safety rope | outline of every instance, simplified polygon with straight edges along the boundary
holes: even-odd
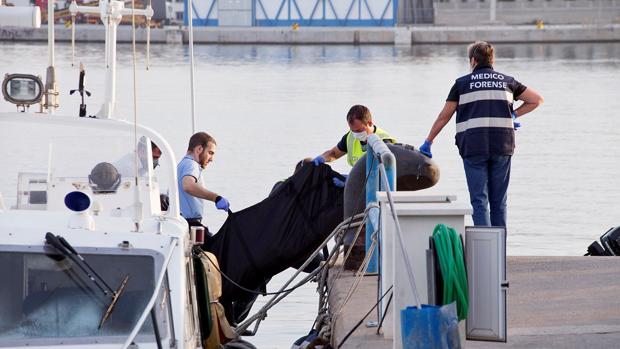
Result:
[[[443,282],[443,293],[442,304],[449,304],[455,301],[457,302],[457,311],[459,320],[463,320],[467,317],[468,309],[468,287],[466,269],[465,270],[463,248],[460,237],[454,229],[443,224],[438,224],[433,231],[433,238],[435,245],[441,271]]]
[[[269,295],[279,295],[284,293],[291,292],[300,287],[304,285],[307,282],[301,282],[290,288],[275,292],[262,292],[250,289],[243,286],[236,282],[221,270],[213,260],[205,253],[205,256],[216,270],[226,279],[232,284],[238,288],[246,292],[258,295],[268,296]],[[314,276],[320,272],[322,268],[324,268],[325,264],[323,264],[308,274]],[[202,250],[199,251],[203,252]]]
[[[330,293],[333,288],[333,283],[339,278],[344,269],[340,268],[337,275],[332,278],[332,283],[328,285],[328,273],[331,268],[325,268],[318,279],[319,307],[318,314],[313,325],[314,329],[318,330],[318,336],[328,341],[333,331],[333,324],[336,317],[341,311],[343,306],[349,301],[357,288],[364,274],[363,272],[367,267],[372,256],[372,251],[365,258],[357,272],[355,282],[348,291],[347,296],[341,307],[337,312],[330,314],[328,301]],[[325,263],[326,265],[333,266],[343,251],[340,250],[341,243],[344,238],[344,234],[351,228],[352,224],[349,224],[346,229],[342,230],[340,235],[336,238],[337,242]],[[342,263],[347,260],[355,243],[359,237],[363,226],[364,226],[370,210],[377,207],[376,205],[370,205],[365,211],[361,221],[354,224],[360,227],[356,231],[351,246],[345,253]],[[376,234],[372,234],[372,245],[373,249],[377,242]]]
[[[341,303],[337,311],[332,315],[332,322],[339,316],[346,305],[350,300],[360,284],[363,277],[374,252],[374,248],[377,243],[377,232],[372,233],[372,241],[369,249],[365,256],[363,261],[355,274],[355,278],[353,283],[350,287],[344,299]]]
[[[365,220],[366,213],[360,214],[348,218],[339,224],[328,236],[323,242],[308,258],[298,269],[296,273],[276,292],[273,293],[273,297],[258,311],[253,315],[237,326],[235,330],[236,333],[241,333],[247,329],[252,323],[256,321],[254,332],[257,330],[260,323],[266,316],[266,311],[274,306],[295,289],[302,284],[304,284],[313,279],[319,271],[327,270],[329,268],[318,268],[313,272],[298,283],[300,284],[286,290],[286,288],[307,266],[312,260],[333,237],[346,231],[347,223],[350,227],[353,221],[359,220],[363,216]],[[335,248],[327,259],[333,258],[336,250]]]
[[[341,264],[344,264],[350,255],[355,244],[360,235],[362,229],[365,225],[368,215],[369,209],[376,207],[375,205],[371,205],[365,210],[361,221],[354,224],[349,224],[346,229],[343,229],[342,234],[337,239],[337,243],[329,257],[325,263],[329,268],[324,269],[318,282],[319,283],[317,290],[319,293],[319,316],[324,313],[327,314],[328,300],[330,293],[336,280],[339,279],[344,269],[340,268],[334,278],[332,278],[332,283],[328,285],[328,273],[330,269],[337,261],[340,254],[339,248],[346,232],[352,227],[359,226],[354,235],[353,242],[345,254]]]
[[[344,337],[338,345],[337,348],[341,348],[346,341],[357,329],[370,314],[380,303],[389,292],[390,296],[388,303],[392,300],[392,295],[391,291],[393,287],[394,286],[390,286],[388,289],[371,308],[356,324]]]
[[[336,239],[336,244],[332,252],[325,262],[329,267],[324,269],[317,281],[318,285],[316,290],[319,294],[319,304],[318,315],[312,328],[319,330],[318,337],[322,338],[328,341],[331,337],[335,317],[334,313],[330,314],[329,307],[329,298],[335,282],[340,278],[345,268],[339,268],[336,276],[332,278],[332,282],[328,286],[328,276],[331,269],[336,263],[341,252],[340,247],[344,239],[344,235],[352,228],[352,220],[349,225]],[[375,204],[372,204],[365,207],[363,219],[359,223],[359,227],[356,231],[352,242],[341,263],[344,265],[350,255],[362,229],[365,225],[370,209],[375,209],[379,207]],[[355,205],[355,210],[359,209],[364,197],[360,195]],[[364,261],[360,267],[361,270],[365,270],[370,260],[368,256],[368,260],[364,259]],[[358,269],[356,280],[358,286],[363,275]],[[370,255],[372,255],[376,241],[376,234],[372,235],[373,242]],[[369,173],[367,173],[363,186],[365,188],[369,178]],[[375,160],[374,155],[371,159],[371,167]],[[350,289],[348,293],[352,294],[353,291]],[[349,299],[352,297],[348,294]]]

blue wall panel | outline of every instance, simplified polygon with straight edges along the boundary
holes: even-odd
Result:
[[[253,25],[266,27],[281,26],[291,26],[295,24],[303,26],[353,27],[351,26],[378,27],[394,26],[396,22],[398,5],[398,0],[253,0],[252,9]],[[200,26],[218,26],[218,0],[192,0],[194,14],[193,25]],[[189,0],[185,0],[185,12],[184,23],[188,26],[187,9]]]
[[[192,2],[193,20],[192,24],[195,26],[218,26],[219,24],[217,16],[218,14],[217,4],[217,0],[193,0]],[[188,18],[188,2],[191,0],[184,0],[184,24],[185,26],[189,25]]]

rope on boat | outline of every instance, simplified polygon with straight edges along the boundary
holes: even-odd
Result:
[[[131,18],[132,20],[132,61],[133,83],[133,118],[134,128],[133,132],[134,150],[134,169],[135,173],[134,192],[134,223],[136,232],[140,232],[140,225],[142,221],[142,204],[139,191],[139,171],[138,142],[137,119],[138,121],[137,102],[137,84],[136,61],[136,39],[135,16],[135,0],[132,0]],[[108,106],[114,111],[115,105]]]
[[[363,276],[363,272],[368,266],[372,252],[365,258],[356,275],[356,280],[350,289],[347,295],[347,299],[336,313],[330,314],[329,307],[329,296],[335,281],[341,276],[343,269],[339,269],[335,277],[332,278],[332,282],[328,285],[329,277],[329,270],[336,263],[341,252],[340,245],[344,237],[342,236],[338,241],[326,263],[330,268],[324,268],[322,273],[318,281],[319,305],[318,314],[313,327],[318,331],[318,337],[329,341],[333,330],[333,324],[336,317],[335,314],[341,312],[342,308],[349,300],[357,287]],[[352,243],[348,251],[344,255],[342,263],[346,261],[350,255],[353,247],[359,236],[368,216],[368,212],[372,209],[377,208],[377,204],[372,204],[367,207],[364,213],[363,220],[359,223],[359,227],[356,232]],[[373,252],[377,240],[375,234],[372,235],[373,243],[371,244]],[[350,230],[346,228],[345,232]]]
[[[359,286],[370,261],[374,252],[374,248],[377,243],[377,234],[378,233],[374,232],[371,237],[372,241],[371,245],[355,275],[354,283],[350,286],[346,296],[336,312],[332,316],[333,321],[339,317],[347,303],[351,300],[353,294]]]
[[[271,308],[298,287],[306,283],[315,277],[317,272],[321,271],[321,276],[317,279],[319,296],[319,312],[315,324],[316,328],[321,328],[321,337],[327,339],[331,337],[331,321],[328,310],[328,302],[329,292],[333,285],[327,285],[327,281],[329,269],[334,266],[341,252],[340,247],[344,239],[344,235],[352,228],[358,227],[353,242],[342,260],[346,261],[349,256],[358,237],[367,220],[370,209],[378,209],[378,205],[374,203],[367,205],[363,212],[349,217],[339,224],[328,236],[323,242],[308,258],[298,269],[296,273],[283,285],[279,291],[273,293],[273,297],[255,314],[237,326],[234,332],[238,335],[245,332],[250,325],[256,321],[253,332],[256,333],[261,321],[265,319],[267,310]],[[307,267],[314,258],[335,236],[336,244],[323,263],[322,267],[317,268],[315,271],[299,282],[298,286],[293,287],[288,290],[286,288],[297,276],[303,270]],[[360,206],[363,197],[360,195],[356,207]],[[373,252],[376,241],[376,233],[373,237]],[[364,184],[365,188],[370,174],[366,174],[366,178]],[[335,279],[334,280],[338,278],[342,272],[342,268]],[[376,157],[371,157],[371,161],[374,163]],[[370,262],[369,257],[366,266]]]
[[[342,346],[346,341],[348,339],[370,314],[380,303],[383,299],[389,292],[390,296],[390,300],[392,299],[392,295],[391,291],[393,287],[394,286],[390,286],[388,289],[379,299],[373,306],[356,324],[344,337],[340,343],[338,344],[337,348],[341,348]]]
[[[329,341],[333,332],[335,321],[342,311],[345,305],[349,302],[360,283],[366,269],[374,252],[374,248],[377,243],[378,230],[371,235],[372,242],[364,259],[362,264],[355,275],[354,281],[349,289],[345,298],[336,311],[330,313],[330,308],[328,302],[330,293],[333,288],[333,284],[340,276],[345,268],[341,268],[336,276],[332,280],[332,284],[327,286],[328,272],[329,268],[325,268],[319,279],[319,285],[317,289],[320,297],[318,315],[315,321],[315,328],[319,334],[318,336]],[[368,314],[377,307],[376,303],[369,312],[354,326],[343,340],[338,345],[339,348],[346,340],[359,326],[368,315]],[[400,239],[400,225],[394,213],[393,200],[388,190],[388,200],[392,210],[392,217],[396,224],[398,236]],[[389,187],[384,165],[381,162],[379,167],[385,186]],[[419,306],[419,299],[414,280],[409,270],[410,279],[416,300]],[[353,246],[359,237],[359,232],[358,230],[351,246]],[[367,207],[365,213],[367,214],[368,210],[377,207],[376,205]],[[349,253],[346,253],[343,264],[348,257]],[[409,265],[406,255],[405,256],[408,267]],[[330,261],[325,262],[330,264]],[[386,293],[381,298],[385,297]]]
[[[338,235],[336,247],[332,251],[328,257],[328,261],[335,255],[346,231],[355,224],[362,226],[366,219],[368,210],[364,212],[348,218],[339,224],[315,250],[308,258],[298,269],[294,274],[277,292],[273,292],[273,296],[263,307],[250,317],[236,327],[235,331],[238,335],[244,332],[255,322],[254,331],[255,334],[261,321],[266,318],[267,311],[278,303],[295,289],[315,278],[319,271],[325,272],[328,268],[318,268],[303,279],[294,288],[286,289],[296,278],[310,263],[314,258],[329,242],[333,238]],[[355,222],[361,218],[363,223]],[[326,261],[323,265],[327,265]]]

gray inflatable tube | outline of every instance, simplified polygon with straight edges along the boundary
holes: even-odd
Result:
[[[396,144],[387,144],[389,148],[395,156],[397,168],[396,170],[397,176],[397,191],[415,191],[425,189],[433,186],[438,182],[440,175],[439,168],[434,161],[421,153],[412,146],[398,143]],[[344,218],[363,212],[365,208],[365,199],[366,165],[367,157],[363,156],[355,165],[352,169],[346,182],[344,197]],[[349,230],[345,239],[345,245],[350,245],[353,236]]]

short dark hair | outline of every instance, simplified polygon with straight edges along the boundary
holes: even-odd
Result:
[[[484,41],[477,41],[472,44],[468,46],[468,55],[469,59],[474,58],[478,65],[493,65],[495,57],[494,51],[494,47],[490,44]]]
[[[152,141],[151,142],[151,149],[154,150],[152,149],[157,149],[161,150],[157,144]]]
[[[208,143],[211,142],[215,144],[216,144],[216,142],[214,138],[205,132],[198,132],[191,136],[190,141],[189,139],[188,151],[192,151],[198,146],[202,146],[206,148]]]
[[[350,125],[354,120],[358,120],[364,123],[366,123],[370,121],[372,121],[372,116],[369,109],[366,107],[362,105],[356,105],[352,106],[347,114],[347,121]]]

